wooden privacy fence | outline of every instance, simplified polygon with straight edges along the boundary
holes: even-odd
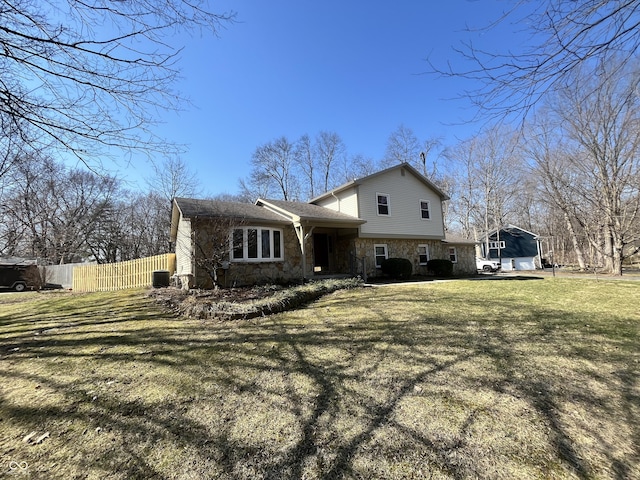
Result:
[[[102,291],[110,291],[131,288],[151,286],[153,282],[153,271],[168,271],[170,275],[174,273],[176,268],[176,256],[172,253],[155,256],[116,263],[80,266],[73,268],[73,290],[79,292]]]

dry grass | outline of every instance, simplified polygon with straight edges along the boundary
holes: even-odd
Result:
[[[112,294],[26,294],[0,297],[0,478],[95,479],[244,479],[384,478],[397,479],[535,478],[640,479],[639,283],[557,279],[525,281],[487,280],[378,287],[334,293],[303,309],[251,321],[207,322],[170,317],[139,290]],[[51,434],[39,444],[25,443],[22,439],[32,431]]]

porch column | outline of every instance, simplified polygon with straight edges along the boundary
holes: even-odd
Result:
[[[300,223],[298,223],[293,225],[300,244],[302,257],[302,279],[304,284],[306,277],[306,256],[305,245],[306,241],[310,236],[314,230],[315,226],[311,226],[308,232],[305,234],[304,226]]]

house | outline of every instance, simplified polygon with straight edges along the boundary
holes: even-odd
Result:
[[[308,202],[259,199],[253,204],[177,198],[173,200],[171,239],[176,247],[177,276],[189,276],[197,287],[210,285],[204,256],[221,266],[216,272],[218,282],[224,285],[241,285],[266,282],[285,282],[337,274],[363,275],[369,277],[380,275],[380,264],[385,258],[398,257],[411,259],[414,274],[427,274],[426,264],[429,259],[450,259],[454,264],[454,274],[475,273],[475,242],[445,237],[442,202],[448,199],[447,195],[410,165],[401,164],[365,177],[351,181]]]
[[[500,229],[490,232],[481,245],[482,256],[489,259],[495,259],[501,262],[502,271],[527,270],[533,270],[541,267],[541,250],[539,236],[522,228],[512,225],[508,225]]]

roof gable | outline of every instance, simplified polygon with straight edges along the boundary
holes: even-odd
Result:
[[[514,225],[509,224],[499,229],[500,232],[504,232],[512,234],[517,231],[524,233],[536,239],[540,236],[536,234],[522,228],[518,227]],[[498,231],[499,230],[495,229],[490,231],[487,236],[490,237],[495,236]]]
[[[449,196],[412,166],[407,163],[402,163],[397,165],[361,178],[353,180],[311,199],[309,203],[313,203],[334,195],[338,193],[362,184],[367,182],[372,179],[381,176],[386,175],[391,172],[399,169],[403,169],[414,175],[419,180],[428,188],[435,192],[439,196],[442,201],[449,200]]]

